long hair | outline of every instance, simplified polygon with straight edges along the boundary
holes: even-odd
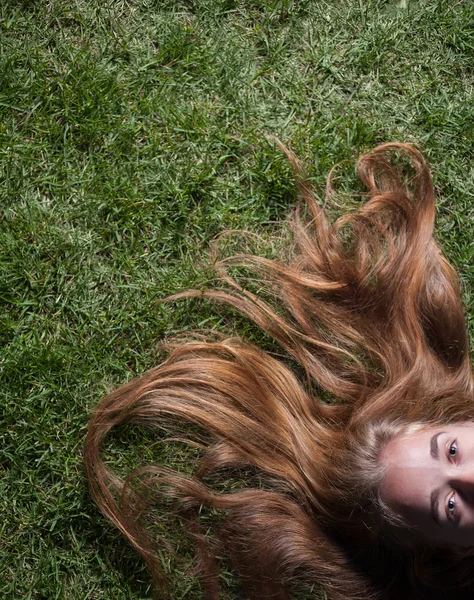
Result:
[[[215,263],[222,285],[210,291],[186,291],[172,298],[202,296],[233,306],[273,338],[300,367],[297,376],[286,363],[239,339],[223,337],[215,342],[192,341],[177,347],[166,362],[110,393],[94,411],[87,439],[85,461],[92,495],[100,508],[145,559],[160,594],[165,595],[166,587],[155,542],[146,521],[147,509],[159,496],[173,501],[173,511],[182,517],[197,548],[205,600],[219,599],[217,557],[225,552],[242,578],[246,598],[285,600],[294,582],[320,583],[332,599],[435,597],[435,588],[444,594],[471,585],[474,574],[472,559],[461,558],[402,533],[404,525],[382,502],[379,492],[384,473],[377,458],[391,438],[410,428],[474,420],[473,379],[458,279],[433,238],[435,213],[434,190],[428,166],[418,150],[407,144],[390,142],[359,158],[357,172],[367,190],[365,204],[331,223],[324,209],[320,207],[293,154],[280,144],[293,166],[302,202],[289,221],[294,240],[286,259],[274,260],[244,253]],[[193,472],[190,476],[161,466],[143,467],[124,480],[109,470],[102,457],[102,445],[110,430],[124,423],[135,423],[166,432],[178,422],[187,424],[187,441],[201,450]],[[216,538],[209,541],[201,532],[197,516],[204,505],[224,512]],[[263,294],[246,290],[231,274],[233,267],[244,267],[258,276]],[[243,471],[250,473],[246,487],[223,490],[212,483]],[[332,194],[329,175],[326,195]]]

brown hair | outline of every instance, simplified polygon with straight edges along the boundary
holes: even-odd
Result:
[[[457,275],[442,255],[433,237],[435,211],[433,186],[427,164],[418,150],[408,144],[390,143],[360,157],[357,172],[368,191],[364,205],[331,224],[325,211],[319,207],[294,155],[280,144],[293,165],[303,202],[290,220],[294,241],[289,259],[273,260],[245,253],[218,261],[216,267],[224,285],[211,291],[188,291],[173,297],[202,296],[229,304],[248,317],[273,338],[305,372],[308,380],[302,383],[287,365],[249,343],[233,338],[212,342],[192,341],[177,347],[166,362],[108,395],[94,411],[86,444],[86,467],[92,494],[103,513],[116,525],[147,562],[158,589],[165,589],[156,549],[143,518],[146,503],[158,493],[175,501],[174,508],[182,515],[197,546],[205,599],[219,599],[215,556],[225,550],[242,577],[248,598],[288,598],[288,585],[294,581],[317,582],[324,586],[330,599],[434,597],[434,588],[445,591],[469,584],[474,574],[473,562],[427,546],[420,540],[402,545],[395,531],[403,525],[381,502],[379,491],[383,474],[377,458],[386,443],[408,427],[473,420],[473,377],[468,352],[468,340]],[[197,437],[203,453],[191,476],[161,467],[148,467],[135,472],[125,482],[109,470],[101,458],[101,445],[112,428],[124,423],[136,423],[155,428],[165,427],[178,418],[206,433]],[[238,491],[219,492],[210,486],[211,476],[250,468],[258,479]],[[202,505],[225,511],[217,539],[210,542],[200,532],[196,516]],[[257,272],[268,299],[243,288],[229,272],[236,265]],[[328,177],[327,197],[333,194]],[[411,167],[400,162],[408,157]]]

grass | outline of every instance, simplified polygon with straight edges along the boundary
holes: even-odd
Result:
[[[0,596],[20,600],[150,598],[149,578],[141,563],[117,532],[102,518],[89,498],[81,461],[90,410],[108,390],[154,365],[163,356],[157,342],[185,329],[211,327],[237,332],[260,343],[265,341],[249,324],[221,307],[195,301],[164,305],[157,301],[171,293],[210,282],[205,250],[214,236],[225,229],[244,228],[267,235],[276,231],[297,199],[291,172],[280,152],[264,136],[277,134],[303,159],[317,188],[322,188],[329,167],[341,161],[339,185],[354,186],[353,161],[359,153],[389,139],[419,143],[432,165],[438,196],[437,237],[461,274],[471,335],[474,330],[473,168],[474,132],[473,84],[474,6],[467,1],[303,0],[68,0],[32,1],[3,0],[0,7],[0,185],[1,203],[0,254],[1,342],[0,374],[1,514]],[[182,572],[190,558],[182,551],[184,566],[162,557],[175,582],[175,599],[200,597],[196,583]],[[146,443],[136,436],[137,450],[121,462],[136,460]],[[230,586],[225,597],[236,597]]]

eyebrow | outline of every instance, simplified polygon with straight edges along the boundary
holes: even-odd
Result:
[[[433,458],[437,460],[439,459],[438,437],[444,433],[445,432],[438,432],[431,437],[430,444],[430,453]]]
[[[443,526],[440,518],[439,507],[439,489],[437,488],[431,492],[430,498],[430,502],[431,514],[432,518],[437,525],[441,527]],[[439,452],[438,437],[445,432],[441,431],[433,435],[430,440],[430,454],[435,460],[439,460]]]
[[[431,508],[431,515],[433,519],[438,526],[443,527],[440,519],[439,508],[439,489],[437,488],[431,492],[430,502]]]

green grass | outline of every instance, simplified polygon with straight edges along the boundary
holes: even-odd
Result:
[[[244,228],[266,235],[276,232],[296,200],[292,173],[280,152],[264,138],[266,134],[278,135],[303,159],[317,188],[323,187],[328,168],[341,161],[339,185],[344,189],[354,185],[353,159],[380,142],[395,140],[419,143],[432,165],[438,196],[437,237],[462,276],[470,331],[474,332],[474,171],[474,100],[473,96],[474,6],[468,1],[300,0],[37,0],[3,0],[0,7],[0,190],[1,197],[0,260],[1,335],[0,379],[1,509],[0,597],[16,599],[150,599],[149,578],[138,557],[98,512],[89,497],[81,461],[90,410],[109,389],[152,366],[163,356],[158,342],[185,329],[214,326],[265,343],[262,336],[230,310],[195,301],[164,305],[157,301],[170,293],[210,283],[205,250],[214,236],[225,229]],[[179,599],[199,597],[199,590],[179,563],[169,563]],[[146,446],[136,435],[137,450],[125,459],[116,450],[117,460],[134,462]],[[236,597],[230,587],[225,598]]]

